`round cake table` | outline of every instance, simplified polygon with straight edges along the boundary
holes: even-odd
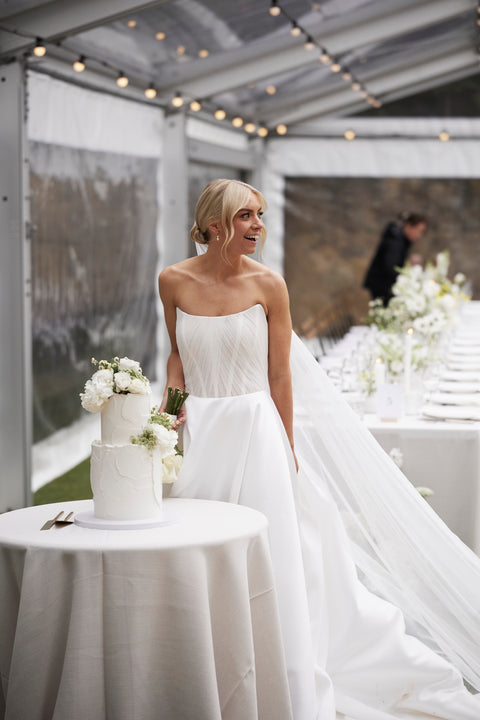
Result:
[[[0,515],[0,716],[8,720],[107,720],[283,720],[291,717],[285,665],[269,549],[267,520],[261,513],[241,506],[202,500],[169,499],[164,502],[166,518],[172,522],[158,528],[135,530],[106,530],[86,528],[73,524],[40,531],[44,523],[60,511],[82,513],[92,509],[92,501],[80,501],[26,508]]]

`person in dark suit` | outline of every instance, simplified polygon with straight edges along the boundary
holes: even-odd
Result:
[[[398,269],[404,266],[413,243],[422,237],[427,227],[427,219],[422,215],[414,213],[405,212],[400,214],[398,220],[387,224],[383,232],[374,256],[364,279],[363,286],[369,290],[373,299],[380,298],[386,307],[392,295],[392,289],[398,274]]]

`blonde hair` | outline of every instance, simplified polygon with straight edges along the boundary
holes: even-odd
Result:
[[[236,180],[218,179],[209,183],[200,194],[195,211],[195,222],[190,231],[191,240],[201,244],[207,244],[210,239],[209,225],[217,221],[222,227],[225,233],[225,238],[222,249],[222,254],[226,257],[226,251],[233,237],[233,220],[237,212],[245,206],[251,192],[255,195],[263,211],[267,208],[267,204],[262,194],[256,189],[246,183]],[[266,237],[266,230],[263,226],[260,232],[260,248],[263,249]]]

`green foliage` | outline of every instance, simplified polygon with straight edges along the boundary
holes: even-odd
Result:
[[[66,473],[40,488],[34,495],[34,505],[39,505],[58,502],[88,499],[93,497],[90,484],[90,458],[87,459]]]

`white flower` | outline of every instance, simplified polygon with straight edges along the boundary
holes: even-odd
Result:
[[[146,378],[143,380],[139,378],[132,378],[130,384],[129,388],[129,392],[135,394],[147,394],[150,388],[148,380]]]
[[[101,410],[104,404],[113,393],[113,386],[107,382],[100,382],[101,378],[97,378],[97,382],[94,382],[92,378],[85,383],[84,393],[80,394],[82,407],[89,412],[97,412]]]
[[[162,461],[163,469],[163,483],[173,483],[177,479],[178,473],[182,465],[183,460],[182,456],[175,454],[165,456]]]
[[[97,371],[92,375],[91,382],[98,386],[107,385],[113,388],[113,371],[110,369],[102,369]]]
[[[400,468],[402,467],[403,463],[403,455],[402,451],[398,448],[394,447],[395,448],[392,448],[389,454],[394,463]]]
[[[446,294],[441,297],[439,302],[442,309],[448,313],[450,313],[455,309],[456,305],[456,300],[451,294]]]
[[[160,450],[163,458],[170,454],[172,454],[178,441],[178,436],[176,431],[168,429],[162,425],[154,423],[148,426],[152,429],[157,439],[157,443],[156,447]]]
[[[454,283],[459,286],[462,286],[466,281],[466,277],[463,273],[459,272],[454,277]]]
[[[116,373],[115,372],[114,377],[116,389],[117,392],[126,392],[130,390],[130,386],[132,382],[132,378],[128,372],[120,371]]]
[[[129,370],[140,371],[140,366],[139,362],[133,360],[126,357],[122,357],[118,363],[118,367],[120,371],[127,371]]]

